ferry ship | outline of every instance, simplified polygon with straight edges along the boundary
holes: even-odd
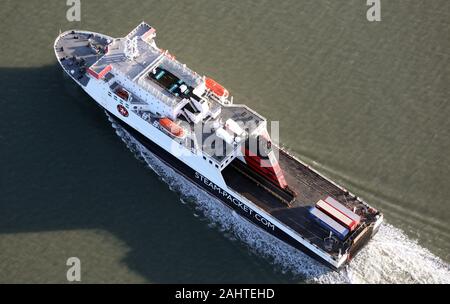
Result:
[[[62,68],[79,86],[121,126],[160,160],[210,195],[216,198],[236,214],[265,231],[335,270],[341,269],[375,235],[383,220],[383,215],[361,199],[322,175],[275,144],[267,131],[267,119],[247,106],[234,103],[229,91],[213,79],[198,74],[179,61],[166,50],[156,47],[156,30],[144,21],[124,37],[116,38],[90,31],[72,30],[60,34],[54,42],[55,55]]]

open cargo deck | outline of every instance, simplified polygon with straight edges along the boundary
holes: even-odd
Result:
[[[251,170],[237,158],[221,172],[228,186],[263,209],[321,249],[333,255],[343,253],[348,249],[352,256],[371,236],[377,213],[372,211],[368,205],[344,189],[339,187],[304,164],[283,151],[279,149],[279,164],[284,173],[285,178],[289,187],[297,195],[291,196],[264,179],[252,174]],[[328,197],[332,197],[340,203],[361,216],[361,224],[353,231],[348,234],[345,239],[341,240],[335,236],[330,237],[330,231],[319,225],[309,213],[310,209],[315,206],[318,201]]]

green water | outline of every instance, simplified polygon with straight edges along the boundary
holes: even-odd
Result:
[[[168,1],[81,1],[81,22],[67,22],[65,1],[29,1],[3,0],[0,4],[0,85],[0,282],[66,282],[67,257],[76,256],[82,260],[82,282],[301,282],[303,277],[283,273],[275,263],[252,251],[241,241],[233,242],[217,229],[211,229],[206,221],[193,216],[193,209],[180,203],[179,196],[132,154],[115,134],[105,116],[83,92],[72,85],[57,64],[52,48],[59,31],[75,28],[91,30],[122,37],[143,20],[157,28],[157,43],[199,73],[211,76],[227,87],[237,103],[245,103],[272,120],[279,120],[281,142],[294,154],[384,212],[388,223],[403,230],[408,237],[448,264],[450,260],[450,152],[450,61],[450,1],[418,1],[382,0],[382,22],[367,22],[365,1],[307,0],[263,1]],[[360,275],[364,277],[374,274],[362,271]]]

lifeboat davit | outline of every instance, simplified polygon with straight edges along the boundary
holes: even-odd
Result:
[[[230,95],[229,94],[228,90],[214,80],[210,78],[206,78],[205,81],[206,87],[219,97],[223,97],[226,98]]]
[[[174,55],[170,54],[168,50],[162,50],[167,57],[172,60],[176,60],[176,57]]]
[[[173,135],[177,137],[183,137],[184,135],[184,129],[178,125],[170,119],[166,117],[159,119],[159,122],[161,126]]]

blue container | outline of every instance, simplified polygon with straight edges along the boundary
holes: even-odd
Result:
[[[324,213],[318,209],[314,207],[312,207],[309,211],[312,217],[316,220],[319,225],[326,229],[330,231],[335,235],[341,240],[345,239],[349,232],[349,230]]]

